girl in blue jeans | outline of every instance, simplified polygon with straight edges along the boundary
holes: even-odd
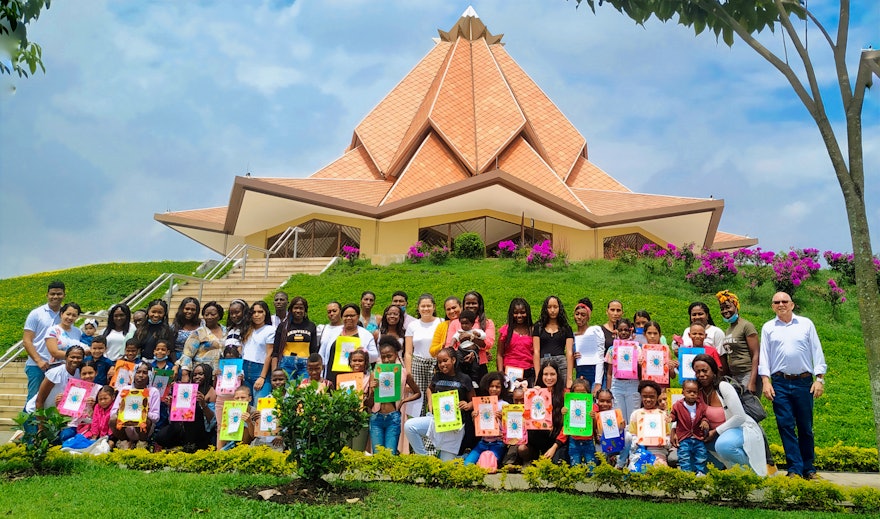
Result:
[[[421,391],[411,375],[403,368],[399,353],[400,345],[396,337],[385,335],[380,337],[379,344],[380,361],[384,364],[401,364],[402,374],[401,379],[409,390],[409,395],[396,402],[373,403],[375,391],[378,386],[378,380],[371,375],[366,403],[372,409],[369,430],[372,449],[375,453],[380,446],[390,450],[394,455],[398,455],[398,446],[401,430],[401,414],[400,410],[406,403],[417,400],[421,397]]]
[[[501,423],[501,409],[508,404],[509,399],[506,394],[505,375],[499,371],[495,371],[484,375],[480,382],[479,395],[495,396],[499,399],[495,419],[500,431]],[[496,463],[502,460],[508,446],[504,444],[502,436],[484,436],[480,440],[470,452],[465,459],[464,464],[469,465],[477,463],[482,453],[488,450],[493,453],[496,459]],[[477,411],[475,408],[472,413],[473,417],[477,418]]]

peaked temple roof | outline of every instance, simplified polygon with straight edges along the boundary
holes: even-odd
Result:
[[[711,247],[724,201],[634,193],[588,160],[587,140],[506,51],[499,35],[492,34],[470,6],[449,31],[440,31],[434,47],[416,65],[355,127],[350,144],[342,156],[307,178],[237,178],[225,216],[224,233],[240,235],[249,231],[237,225],[245,190],[303,202],[310,200],[325,207],[350,208],[354,214],[384,218],[450,195],[469,186],[483,186],[492,183],[514,186],[531,200],[551,203],[554,210],[590,227],[613,225],[644,218],[662,218],[684,214],[711,212],[713,221],[704,246]],[[199,210],[155,215],[157,220],[167,224],[184,225],[205,230],[216,229],[220,210],[212,210],[203,222]],[[476,179],[488,173],[496,173],[481,181]]]

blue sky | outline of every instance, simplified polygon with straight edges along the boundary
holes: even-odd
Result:
[[[254,176],[306,176],[338,157],[348,144],[354,127],[431,48],[437,29],[449,29],[469,4],[435,0],[415,2],[333,1],[269,2],[55,2],[28,31],[42,46],[46,72],[27,79],[0,76],[0,278],[99,262],[213,258],[217,255],[152,220],[155,212],[226,205],[234,176],[250,171]],[[474,8],[493,33],[503,33],[508,52],[549,95],[587,139],[590,159],[634,191],[725,199],[721,230],[758,237],[764,249],[810,248],[852,250],[841,192],[815,125],[780,74],[740,41],[730,49],[706,34],[696,39],[690,29],[651,21],[643,29],[606,6],[595,15],[569,1],[506,1],[473,1]],[[867,203],[875,251],[880,249],[880,85],[868,93],[863,115]],[[850,62],[862,46],[880,47],[880,11],[872,0],[853,1]],[[833,70],[817,30],[808,33],[830,112],[842,126]],[[760,36],[772,49],[783,49],[778,33]]]

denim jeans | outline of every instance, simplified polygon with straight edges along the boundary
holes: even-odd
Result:
[[[628,424],[633,412],[637,409],[641,407],[641,398],[638,392],[639,380],[617,379],[613,379],[610,388],[614,401],[614,408],[621,410],[624,419]]]
[[[576,366],[576,374],[575,378],[584,378],[589,383],[590,391],[591,392],[594,385],[596,372],[597,369],[602,370],[602,377],[600,380],[600,386],[605,388],[604,371],[604,363],[599,365],[588,365]]]
[[[271,385],[268,378],[264,379],[262,388],[258,391],[254,391],[254,385],[256,381],[261,375],[264,364],[243,360],[244,383],[252,390],[252,405],[256,407],[257,398],[262,398],[269,395],[271,391]]]
[[[283,356],[278,366],[286,372],[290,380],[300,380],[308,377],[307,370],[307,358],[296,356]]]
[[[25,373],[28,379],[27,386],[27,394],[26,403],[38,393],[41,384],[45,376],[45,372],[36,365],[27,365],[25,368]]]
[[[773,408],[786,457],[789,472],[803,475],[815,471],[814,462],[813,406],[814,402],[813,395],[809,393],[813,379],[809,377],[789,380],[780,375],[772,376],[772,383],[775,394],[773,402]],[[797,435],[794,431],[797,426]]]
[[[477,444],[470,452],[465,459],[464,464],[467,465],[472,465],[477,463],[481,454],[486,451],[492,451],[499,463],[503,458],[508,447],[501,440],[491,441],[488,442],[481,439]]]
[[[377,412],[370,415],[370,438],[374,454],[379,446],[385,447],[395,455],[399,454],[398,450],[398,446],[401,429],[401,411],[394,411],[390,413],[384,414]]]
[[[569,437],[568,442],[569,461],[572,466],[582,464],[597,463],[595,455],[595,445],[592,439],[576,439]]]
[[[679,441],[679,446],[677,450],[678,460],[678,466],[682,471],[706,474],[707,470],[708,451],[706,445],[703,441],[696,438],[691,437]]]

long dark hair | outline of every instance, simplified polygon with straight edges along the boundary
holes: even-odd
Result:
[[[194,366],[194,370],[197,367],[202,367],[204,374],[204,379],[199,385],[198,389],[203,395],[207,396],[208,392],[212,388],[214,383],[213,378],[213,369],[211,365],[205,363],[201,363]]]
[[[715,326],[715,323],[713,319],[708,305],[702,302],[694,302],[689,305],[688,310],[688,323],[690,323],[690,314],[693,309],[698,307],[704,310],[706,314],[707,318],[707,324],[710,325]]]
[[[231,322],[231,312],[228,312],[227,315],[226,325],[227,329],[236,328],[241,332],[245,326],[248,320],[248,316],[250,307],[246,301],[242,299],[235,299],[230,302],[229,309],[231,310],[233,305],[238,305],[242,306],[242,317],[240,322],[236,324],[236,323]]]
[[[173,323],[173,328],[177,331],[182,330],[185,325],[189,325],[200,326],[200,319],[199,317],[201,310],[200,302],[195,297],[186,297],[181,302],[176,313]],[[193,318],[189,320],[186,319],[184,312],[184,307],[192,302],[196,307],[196,311]]]
[[[309,321],[308,310],[308,302],[304,297],[300,296],[294,296],[290,301],[288,308],[288,312],[290,315],[290,323],[293,323],[292,310],[293,306],[298,303],[302,304],[304,308],[303,322]]]
[[[143,346],[146,341],[152,336],[158,339],[171,339],[174,345],[173,335],[174,337],[174,332],[168,324],[168,307],[166,302],[161,299],[156,299],[149,302],[147,306],[147,312],[148,316],[137,329],[133,337],[139,345]],[[157,324],[152,324],[149,319],[149,309],[155,306],[161,306],[164,310],[164,316],[161,322]]]
[[[507,317],[507,333],[503,338],[502,343],[505,349],[509,346],[516,323],[514,317],[514,310],[516,306],[523,306],[526,313],[526,321],[525,323],[530,333],[534,325],[530,305],[524,298],[518,297],[511,300],[508,310]]]
[[[121,303],[112,306],[109,311],[107,325],[102,334],[106,338],[112,331],[116,331],[114,327],[115,323],[113,317],[117,310],[122,310],[125,316],[125,321],[122,330],[118,330],[124,334],[128,333],[131,323],[132,312],[126,303]]]
[[[268,305],[264,300],[255,301],[247,314],[247,318],[244,322],[246,325],[246,329],[241,331],[242,343],[243,345],[250,337],[255,328],[252,321],[253,307],[260,306],[264,311],[265,315],[264,322],[264,326],[269,325],[271,326],[271,313]]]
[[[550,295],[543,301],[540,317],[538,323],[542,329],[549,323],[550,319],[548,311],[548,304],[551,299],[556,299],[559,307],[558,316],[555,318],[560,331],[571,331],[571,328],[567,320],[567,316],[561,299],[558,296]]]
[[[501,392],[498,396],[498,399],[507,402],[511,402],[511,399],[508,390],[504,373],[497,371],[490,372],[483,376],[479,383],[478,396],[489,396],[489,388],[492,382],[496,380],[500,382],[501,386]]]
[[[464,305],[464,301],[470,296],[474,296],[477,300],[478,305],[476,313],[476,317],[480,324],[481,328],[485,328],[486,324],[486,320],[484,299],[482,295],[477,291],[470,291],[466,293],[462,299],[462,306]]]
[[[389,325],[386,318],[387,314],[391,308],[397,308],[400,317],[397,324],[393,330],[399,337],[403,338],[405,335],[405,331],[404,322],[406,314],[398,307],[394,305],[389,305],[384,309],[380,323],[379,330],[380,334],[387,334],[389,331]]]
[[[555,437],[562,428],[563,422],[562,408],[564,407],[564,396],[566,383],[560,375],[559,370],[554,362],[548,359],[542,362],[537,378],[536,386],[546,388],[543,378],[544,369],[551,368],[557,373],[557,380],[551,391],[553,429],[552,436]]]

